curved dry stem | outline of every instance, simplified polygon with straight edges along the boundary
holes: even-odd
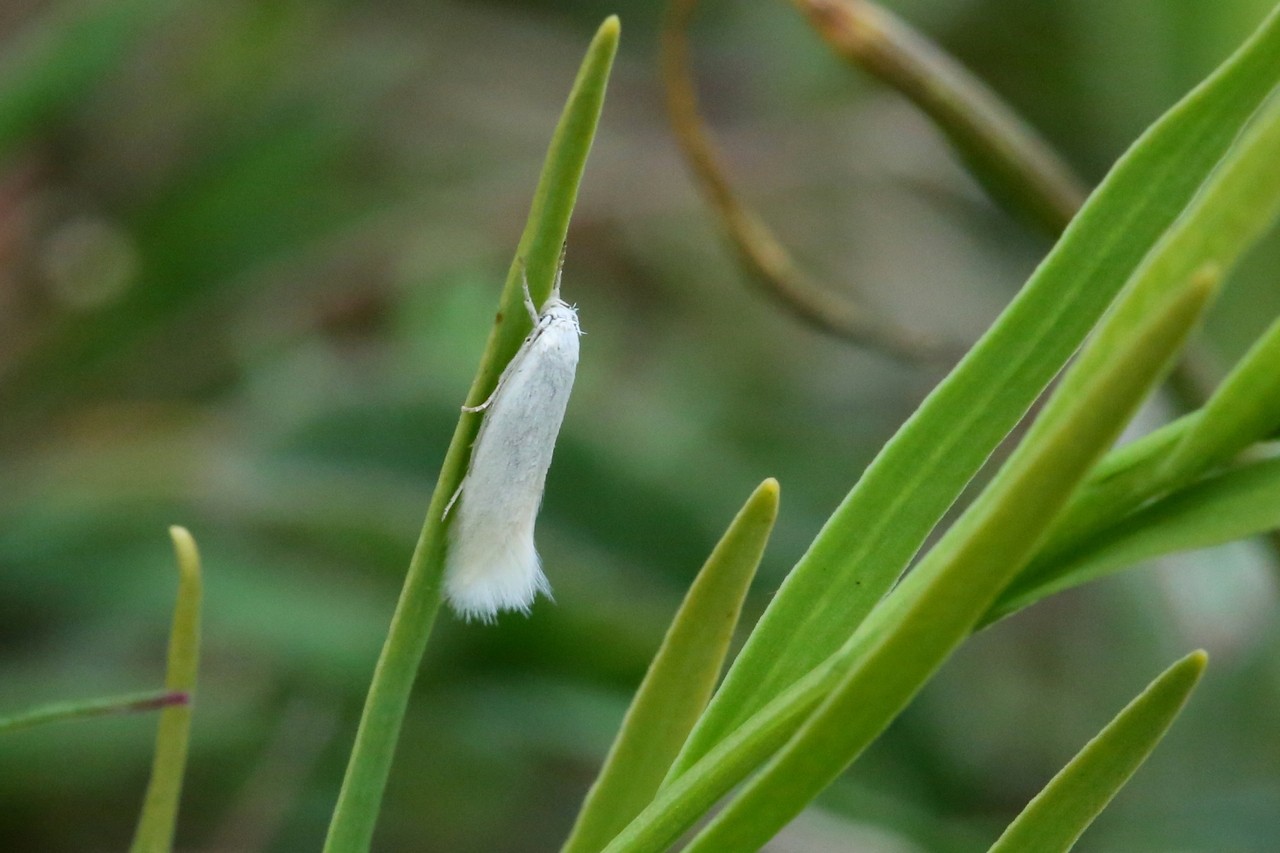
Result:
[[[723,160],[700,115],[689,55],[687,30],[698,0],[671,0],[666,11],[661,40],[661,62],[669,115],[678,141],[703,191],[715,209],[747,272],[768,292],[800,319],[823,331],[907,362],[941,361],[954,355],[953,349],[873,313],[850,298],[833,293],[807,276],[764,222],[737,197],[729,182]]]

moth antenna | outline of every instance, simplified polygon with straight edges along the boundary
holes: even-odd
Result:
[[[561,282],[567,251],[567,239],[562,245],[561,251],[559,256],[557,268],[550,299],[555,300],[560,300]]]
[[[525,263],[524,258],[520,257],[518,261],[520,269],[524,304],[531,319],[532,325],[536,328],[539,322],[540,314],[532,298],[527,276],[527,269]]]

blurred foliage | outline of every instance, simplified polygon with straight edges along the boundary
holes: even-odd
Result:
[[[779,478],[786,499],[747,612],[748,623],[875,451],[938,379],[802,329],[746,287],[683,169],[665,124],[654,54],[660,4],[563,0],[444,3],[142,0],[50,3],[14,0],[0,10],[0,711],[158,686],[174,577],[164,529],[180,521],[199,538],[205,562],[204,662],[178,841],[180,849],[293,851],[318,847],[335,797],[372,665],[532,192],[542,154],[583,45],[604,15],[619,12],[628,31],[571,234],[564,287],[585,325],[582,368],[548,483],[538,542],[557,598],[493,628],[441,620],[411,707],[381,824],[378,850],[533,851],[558,845],[681,595],[741,501],[766,475]],[[1275,577],[1265,550],[1245,544],[1188,557],[1053,599],[974,638],[856,767],[775,843],[776,849],[978,850],[1147,677],[1189,646],[1207,646],[1216,664],[1178,726],[1086,837],[1087,850],[1256,850],[1280,835],[1280,743],[1273,734],[1280,689]],[[920,115],[831,56],[788,4],[711,3],[692,33],[703,103],[734,166],[790,245],[829,280],[853,280],[882,311],[956,339],[976,338],[1048,246],[988,203]],[[943,43],[1095,180],[1134,136],[1233,47],[1272,4],[1267,0],[1082,0],[1069,4],[903,0],[892,8]],[[107,718],[9,734],[0,743],[0,847],[39,851],[123,849],[133,828],[149,768],[154,718]],[[1231,279],[1203,337],[1211,362],[1230,363],[1280,311],[1275,235]]]

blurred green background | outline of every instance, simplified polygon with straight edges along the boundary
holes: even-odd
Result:
[[[655,56],[660,3],[587,1],[126,0],[54,3],[7,0],[0,20],[0,710],[158,686],[176,578],[165,525],[184,523],[202,544],[206,573],[205,657],[178,847],[206,851],[319,849],[374,661],[450,434],[479,356],[555,120],[589,36],[607,13],[622,15],[624,39],[570,238],[564,288],[586,328],[578,381],[547,487],[538,540],[557,598],[491,627],[439,621],[411,708],[379,831],[380,851],[542,851],[556,848],[685,587],[742,500],[767,475],[782,481],[783,512],[747,611],[753,617],[871,457],[941,375],[901,365],[802,328],[745,283],[676,152],[662,106]],[[866,757],[769,848],[778,851],[981,851],[1028,797],[1165,664],[1197,645],[1211,651],[1210,674],[1167,740],[1081,843],[1080,850],[1263,851],[1280,839],[1280,647],[1272,553],[1256,542],[1184,557],[1054,599],[973,639]],[[833,59],[788,3],[707,3],[693,34],[703,102],[742,186],[813,272],[909,325],[961,341],[977,337],[1050,245],[989,203],[911,106]],[[913,0],[890,5],[990,81],[1093,182],[1131,139],[1229,52],[1270,8],[1270,0],[1068,0]],[[0,741],[0,849],[19,851],[118,850],[129,840],[148,771],[154,716],[88,721],[11,734]],[[1208,365],[1220,372],[1280,310],[1280,241],[1273,236],[1233,279],[1202,337]],[[1148,427],[1169,414],[1157,401],[1144,416]]]

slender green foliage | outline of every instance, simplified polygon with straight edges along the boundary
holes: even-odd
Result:
[[[765,842],[876,736],[956,645],[977,625],[1002,588],[1028,559],[1187,332],[1210,289],[1273,218],[1280,194],[1271,160],[1280,65],[1280,19],[1274,14],[1242,50],[1151,129],[1119,163],[1014,304],[882,453],[794,570],[694,731],[654,802],[612,842],[610,852],[664,849],[773,752],[779,751],[692,843],[693,850],[750,849]],[[1011,425],[1066,357],[1068,337],[1083,334],[1101,318],[1102,324],[1004,470],[894,594],[873,610],[919,542],[1004,432],[990,429],[993,417]],[[1152,459],[1178,445],[1196,427],[1194,415],[1108,463],[1108,477],[1143,470]]]
[[[840,647],[885,593],[974,474],[1070,356],[1118,292],[1190,203],[1246,124],[1280,80],[1280,15],[1278,11],[1215,73],[1152,126],[1112,170],[1021,293],[992,328],[883,449],[795,567],[736,660],[675,766],[685,770],[740,724]],[[1257,212],[1240,213],[1232,228]],[[1181,247],[1178,264],[1188,260]]]
[[[1099,465],[1059,519],[1036,560],[1002,596],[1004,601],[1017,597],[1029,587],[1039,584],[1048,565],[1057,565],[1138,508],[1156,498],[1187,485],[1197,477],[1231,461],[1255,443],[1267,440],[1280,425],[1280,321],[1274,322],[1232,370],[1203,407],[1113,451]],[[995,608],[1003,613],[1012,612],[1004,603]]]
[[[1277,320],[1238,363],[1203,408],[1109,454],[1063,514],[1036,560],[1006,589],[983,623],[988,624],[1051,594],[1124,567],[1120,554],[1131,554],[1134,562],[1185,548],[1205,547],[1277,527],[1262,507],[1250,507],[1233,518],[1222,518],[1214,503],[1235,490],[1210,482],[1185,491],[1195,478],[1226,463],[1272,433],[1280,423],[1280,324]],[[1195,514],[1202,521],[1168,541],[1167,549],[1153,538],[1170,532],[1155,522],[1173,507],[1186,507],[1190,499],[1207,501]],[[1226,481],[1258,484],[1263,477],[1243,470]],[[1166,500],[1135,517],[1135,511],[1172,492],[1176,500]],[[1120,547],[1136,537],[1146,542],[1142,548]]]
[[[1207,654],[1197,651],[1177,662],[1164,672],[1127,706],[1057,774],[1010,825],[990,849],[990,853],[1060,853],[1068,850],[1148,756],[1163,737],[1200,679],[1207,662]]]
[[[161,713],[150,780],[130,853],[167,853],[172,847],[189,744],[192,708],[189,703],[167,707]],[[177,556],[180,580],[169,645],[166,689],[193,698],[198,674],[202,596],[202,582],[199,556],[194,539],[185,528],[174,526],[170,530]]]
[[[885,725],[943,656],[967,634],[966,620],[977,620],[1008,574],[1017,570],[1016,554],[1034,547],[1035,525],[1046,525],[1065,495],[1042,487],[1048,477],[1082,477],[1090,456],[1099,454],[1124,419],[1124,400],[1135,406],[1143,389],[1157,378],[1163,359],[1186,331],[1206,297],[1209,283],[1199,276],[1183,287],[1133,346],[1124,362],[1096,378],[1086,401],[1077,400],[1067,425],[1060,425],[1044,443],[1025,444],[1002,472],[1005,496],[974,507],[966,516],[977,519],[954,529],[902,587],[884,603],[838,653],[780,695],[685,772],[672,774],[659,796],[607,849],[612,853],[661,850],[671,843],[751,770],[791,738],[788,750],[777,758],[745,790],[706,830],[705,849],[750,849],[750,838],[767,837],[812,796]],[[794,768],[780,761],[787,754],[798,756]]]
[[[796,815],[878,735],[971,630],[998,593],[1028,557],[1060,509],[1167,368],[1213,292],[1215,280],[1198,275],[1171,295],[1133,335],[1131,343],[1104,369],[1092,372],[1087,352],[1073,368],[1076,383],[1063,382],[1032,431],[986,492],[894,593],[901,606],[877,608],[860,630],[875,638],[867,650],[841,661],[839,682],[788,743],[691,842],[687,851],[756,850]],[[1090,351],[1108,343],[1101,336],[1090,343]]]
[[[480,415],[464,412],[453,435],[384,645],[376,666],[324,848],[327,853],[357,853],[369,849],[408,699],[439,607],[445,548],[444,508],[465,474],[466,462],[480,422]],[[550,292],[555,269],[599,117],[621,29],[616,16],[603,22],[587,51],[552,140],[525,229],[509,270],[497,317],[467,401],[473,405],[486,398],[530,327],[520,290],[521,268],[526,269],[535,301],[540,304]]]
[[[1255,442],[1266,439],[1280,426],[1280,320],[1276,320],[1241,360],[1203,407],[1199,416],[1162,465],[1160,473],[1167,482],[1180,484],[1209,469],[1227,462]]]
[[[1198,264],[1211,263],[1225,272],[1280,214],[1280,169],[1275,169],[1275,152],[1280,149],[1280,93],[1272,96],[1195,200],[1140,269],[1099,335],[1102,344],[1088,353],[1096,368],[1113,357],[1131,329],[1141,322],[1170,277],[1184,275]],[[1280,408],[1271,394],[1280,387],[1275,369],[1280,358],[1280,344],[1269,333],[1254,347],[1200,414],[1186,421],[1185,433],[1171,447],[1171,454],[1150,470],[1130,466],[1122,484],[1091,495],[1064,519],[1066,542],[1055,551],[1052,542],[1043,557],[1011,586],[1009,597],[1023,596],[1028,588],[1043,584],[1075,540],[1084,539],[1134,504],[1186,482],[1209,467],[1220,464],[1271,430],[1280,419]]]
[[[718,679],[748,586],[757,568],[778,512],[778,484],[768,479],[753,493],[713,551],[694,582],[638,690],[607,759],[580,812],[573,831],[563,849],[564,853],[589,853],[600,850],[651,801],[692,726],[704,708]]]
[[[1202,481],[1139,510],[1036,575],[1034,580],[1019,584],[1000,599],[986,619],[992,621],[1037,602],[1047,596],[1114,573],[1131,566],[1172,553],[1211,547],[1280,528],[1280,461],[1274,459],[1242,466]]]
[[[147,712],[189,703],[189,696],[185,693],[164,689],[96,699],[53,703],[0,718],[0,734],[55,722],[116,714]]]

